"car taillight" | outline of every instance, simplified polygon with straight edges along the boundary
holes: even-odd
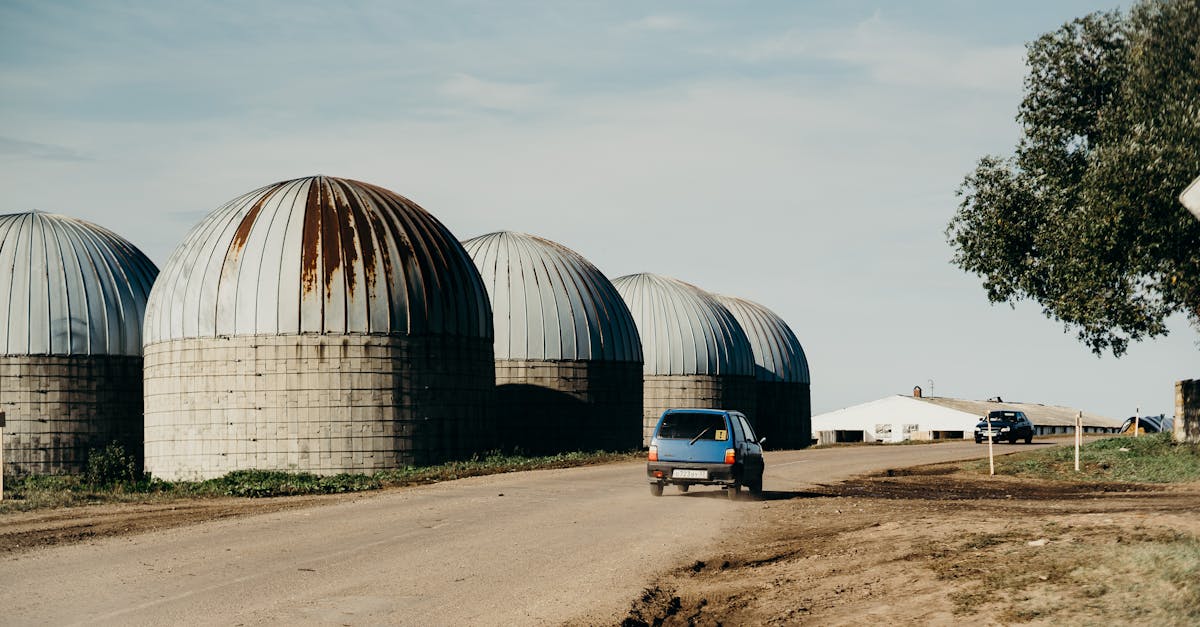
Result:
[[[655,462],[653,461],[658,461],[658,452],[656,446],[649,446],[648,461]]]
[[[726,449],[724,459],[724,464],[735,464],[735,449]]]

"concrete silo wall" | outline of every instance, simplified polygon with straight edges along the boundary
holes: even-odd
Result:
[[[140,458],[142,450],[142,357],[99,355],[95,356],[0,356],[0,409],[6,412],[7,425],[4,431],[4,472],[11,475],[79,473],[85,469],[89,450],[102,448],[114,441],[122,443],[127,452]]]
[[[173,340],[145,347],[146,469],[164,479],[207,479],[240,469],[296,470],[328,475],[344,472],[366,473],[411,465],[425,465],[465,457],[492,448],[495,435],[492,408],[495,391],[491,339],[442,336],[424,337],[353,335],[272,335]]]
[[[642,364],[637,362],[511,360],[496,360],[498,443],[505,450],[519,449],[530,454],[548,454],[580,450],[629,450],[639,447],[642,404]]]
[[[811,442],[811,401],[809,384],[789,382],[766,382],[760,381],[756,383],[757,397],[757,412],[751,416],[758,436],[768,438],[767,447],[771,449],[794,449],[808,447]]]
[[[753,421],[756,411],[756,399],[755,380],[753,376],[715,375],[645,375],[644,380],[643,430],[643,446],[648,446],[658,420],[667,408],[698,408],[731,409],[740,411]]]

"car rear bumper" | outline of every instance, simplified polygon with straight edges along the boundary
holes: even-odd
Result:
[[[734,470],[734,465],[721,463],[705,463],[660,461],[647,463],[647,478],[650,483],[677,485],[683,484],[694,485],[732,485],[738,482]],[[688,471],[702,471],[706,474],[703,478],[691,477],[675,477],[676,469]]]

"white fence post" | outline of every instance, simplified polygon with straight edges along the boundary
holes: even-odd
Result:
[[[1082,434],[1082,430],[1084,430],[1084,412],[1079,412],[1079,416],[1075,416],[1075,472],[1079,472],[1079,448],[1084,441],[1084,434]]]
[[[1135,408],[1134,436],[1138,438],[1140,429],[1140,407]]]
[[[984,417],[987,425],[988,452],[989,462],[989,467],[990,475],[995,476],[995,471],[993,449],[994,431],[992,421],[989,414],[985,413]]]

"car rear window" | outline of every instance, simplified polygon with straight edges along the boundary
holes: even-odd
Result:
[[[723,415],[702,413],[671,413],[666,415],[659,429],[658,438],[673,439],[724,440],[728,438],[727,429]]]

